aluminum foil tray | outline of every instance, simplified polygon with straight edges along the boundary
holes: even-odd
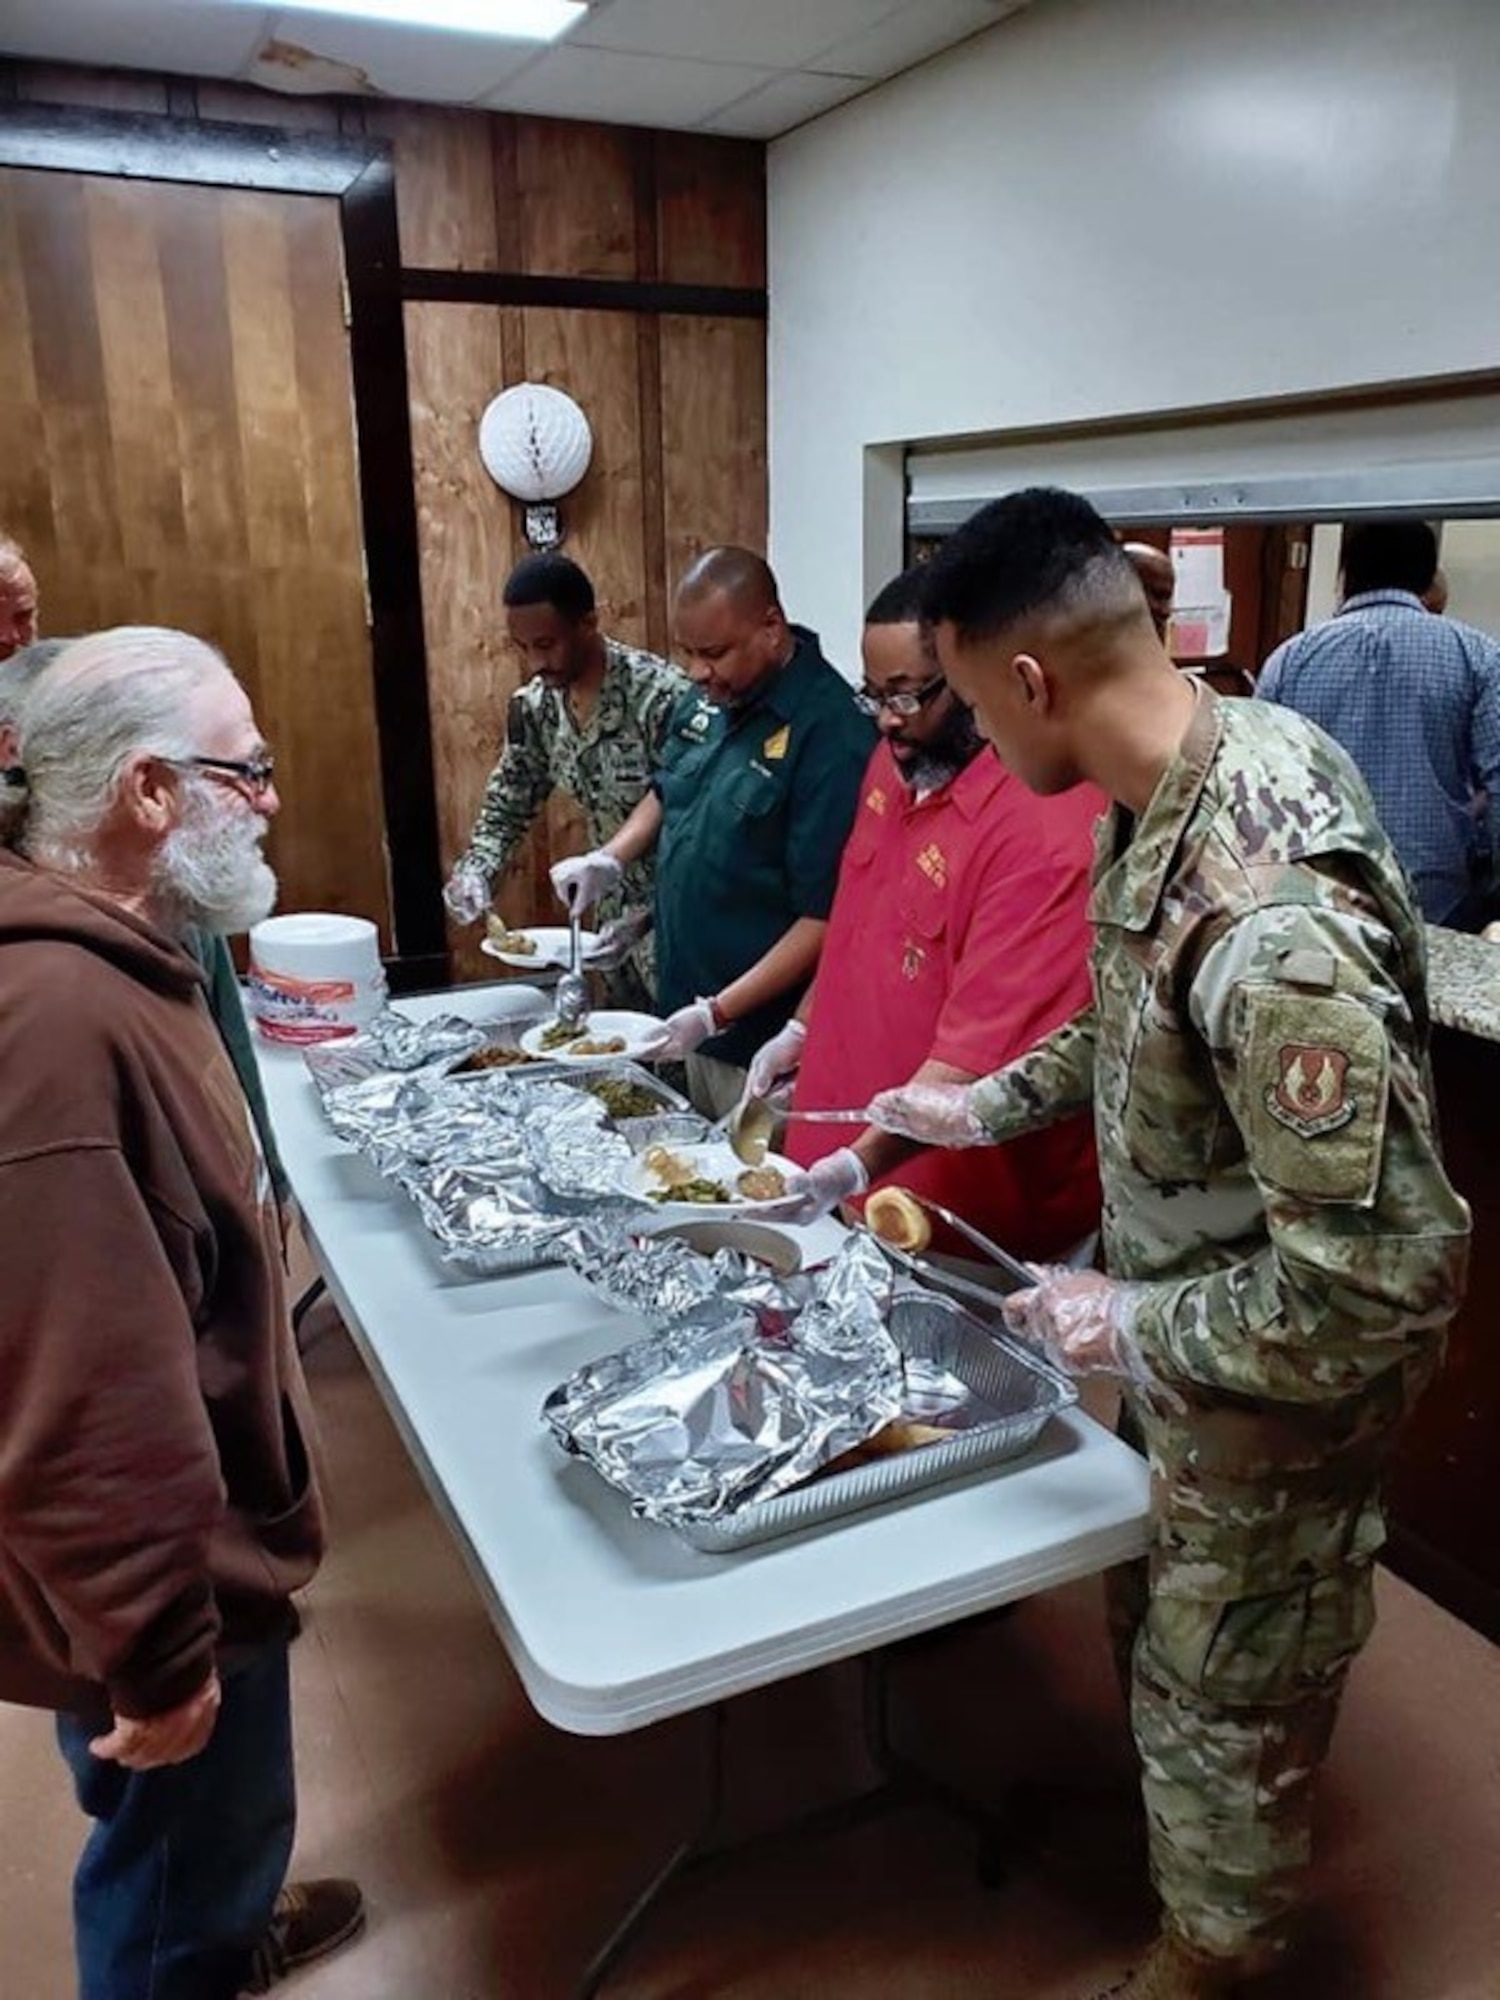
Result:
[[[892,1307],[890,1332],[905,1358],[938,1366],[964,1384],[971,1396],[966,1427],[955,1430],[951,1442],[929,1444],[816,1479],[769,1500],[708,1522],[679,1526],[676,1531],[695,1548],[710,1553],[731,1552],[800,1531],[962,1475],[995,1466],[1026,1453],[1051,1417],[1078,1400],[1075,1385],[1005,1334],[987,1328],[952,1301],[911,1290],[899,1294]]]
[[[607,1079],[639,1086],[655,1099],[662,1112],[690,1112],[688,1100],[645,1068],[628,1060],[622,1059],[587,1066],[542,1062],[518,1067],[507,1072],[517,1090],[523,1091],[531,1085],[541,1081],[563,1082],[576,1089],[585,1090],[589,1084]]]

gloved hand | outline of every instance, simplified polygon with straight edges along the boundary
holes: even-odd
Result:
[[[454,870],[443,889],[443,900],[451,916],[460,924],[472,924],[483,914],[491,900],[490,882],[481,871],[471,865],[460,863]]]
[[[779,1080],[794,1073],[800,1064],[807,1037],[806,1026],[794,1016],[781,1030],[758,1049],[749,1064],[746,1083],[746,1096],[760,1098],[768,1097]]]
[[[589,955],[589,969],[602,972],[617,969],[652,928],[652,918],[650,910],[634,908],[606,922],[598,934],[598,942]]]
[[[1123,1378],[1146,1390],[1160,1386],[1144,1359],[1133,1330],[1144,1285],[1112,1280],[1096,1271],[1075,1271],[1055,1266],[1037,1266],[1038,1284],[1003,1300],[1002,1312],[1009,1329],[1070,1377],[1100,1374]]]
[[[554,891],[567,908],[583,914],[597,903],[601,897],[620,882],[623,872],[622,864],[612,855],[601,849],[582,856],[565,859],[551,867],[550,875]]]
[[[883,1130],[921,1143],[950,1149],[980,1146],[993,1143],[973,1110],[973,1086],[965,1083],[913,1083],[876,1094],[869,1108],[870,1122]]]
[[[796,1205],[778,1209],[778,1219],[797,1225],[809,1224],[830,1213],[841,1203],[863,1194],[869,1187],[869,1175],[864,1163],[851,1148],[842,1148],[826,1156],[789,1182],[788,1195],[797,1198]]]
[[[644,1053],[653,1061],[679,1061],[697,1049],[702,1042],[718,1031],[709,999],[701,998],[667,1016],[659,1036]]]

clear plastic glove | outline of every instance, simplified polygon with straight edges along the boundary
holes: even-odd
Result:
[[[485,875],[473,866],[459,863],[443,887],[443,900],[451,916],[460,924],[470,924],[478,920],[488,907],[491,897],[490,884]]]
[[[807,1037],[806,1026],[794,1016],[781,1030],[758,1049],[749,1064],[745,1091],[748,1097],[767,1098],[781,1079],[794,1073],[800,1065]]]
[[[710,1000],[701,998],[667,1016],[660,1034],[644,1052],[651,1060],[680,1061],[700,1046],[703,1041],[718,1032]]]
[[[622,863],[603,849],[556,863],[549,872],[555,893],[567,908],[583,914],[593,907],[603,895],[618,885],[623,873]]]
[[[1003,1300],[1002,1313],[1010,1330],[1070,1376],[1106,1375],[1124,1379],[1145,1390],[1159,1387],[1143,1356],[1133,1330],[1144,1285],[1111,1280],[1099,1272],[1040,1266],[1036,1286],[1010,1295]]]
[[[869,1108],[869,1121],[884,1131],[928,1145],[952,1149],[993,1144],[973,1109],[973,1085],[915,1082],[876,1094]]]
[[[852,1149],[844,1148],[827,1155],[794,1179],[789,1179],[788,1194],[796,1204],[778,1209],[778,1218],[794,1225],[807,1225],[830,1213],[842,1203],[865,1193],[869,1185],[869,1177],[863,1161]]]
[[[610,971],[619,967],[652,928],[652,918],[650,910],[634,908],[605,923],[598,935],[598,942],[589,955],[588,963],[591,970]]]

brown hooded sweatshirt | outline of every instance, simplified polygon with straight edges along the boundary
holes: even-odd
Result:
[[[286,1631],[288,1593],[310,1577],[322,1548],[321,1510],[304,1440],[310,1434],[305,1389],[287,1323],[274,1209],[247,1105],[205,1004],[202,976],[184,948],[105,898],[0,852],[0,1699],[55,1709],[146,1716],[175,1707],[244,1649]]]

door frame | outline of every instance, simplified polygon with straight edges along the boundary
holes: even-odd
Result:
[[[393,153],[385,140],[143,114],[126,114],[13,101],[0,103],[0,166],[334,198],[338,205],[348,299],[348,330],[375,715],[390,886],[393,954],[386,963],[395,991],[447,984],[449,972],[425,647]]]

